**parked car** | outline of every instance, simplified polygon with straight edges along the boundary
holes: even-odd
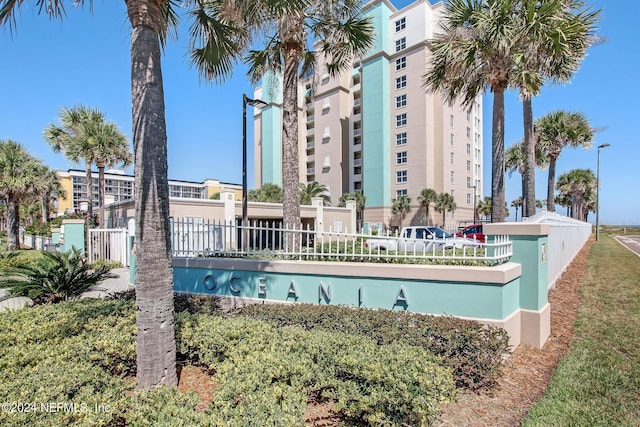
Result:
[[[455,235],[458,237],[463,237],[469,239],[474,240],[481,243],[485,243],[485,236],[483,233],[483,224],[474,224],[465,227],[459,231]]]
[[[461,248],[465,246],[471,246],[475,243],[472,240],[453,236],[440,228],[428,226],[413,226],[409,227],[404,227],[398,237],[387,237],[366,239],[365,247],[375,250],[381,250],[411,252],[418,252],[447,249],[456,248]]]

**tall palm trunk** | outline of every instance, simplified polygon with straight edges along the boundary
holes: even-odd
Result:
[[[133,136],[135,159],[135,198],[137,269],[136,275],[137,337],[137,379],[139,388],[148,388],[161,384],[177,386],[175,334],[174,336],[173,274],[171,262],[169,227],[169,192],[167,174],[167,145],[164,98],[159,39],[159,24],[161,17],[160,2],[140,0],[127,0],[128,15],[132,25],[131,59],[132,73]]]
[[[494,90],[492,128],[492,193],[491,216],[491,222],[503,222],[505,213],[505,190],[504,186],[505,168],[504,143],[504,123],[505,119],[504,106],[504,94],[505,88],[500,85],[495,85]]]
[[[105,199],[105,179],[104,175],[105,163],[103,162],[98,162],[97,165],[99,174],[98,178],[99,200],[99,214],[98,219],[99,227],[106,228],[105,223],[105,205],[104,207]]]
[[[533,134],[533,125],[532,102],[530,96],[525,96],[523,100],[524,141],[524,188],[522,212],[522,216],[530,217],[535,215],[535,152],[535,142]]]
[[[283,220],[287,227],[297,226],[300,221],[299,178],[298,135],[297,108],[298,68],[300,55],[298,43],[292,42],[286,47],[283,89],[283,128],[282,151],[283,201]],[[288,246],[292,247],[291,239]]]
[[[45,223],[48,222],[49,216],[49,205],[50,201],[49,197],[45,195],[45,196],[40,197],[41,211],[42,218],[41,219],[41,223]]]
[[[14,251],[20,249],[19,232],[19,225],[20,221],[19,216],[19,204],[15,196],[12,192],[8,192],[6,200],[7,204],[7,220],[8,224],[7,237],[7,251]]]
[[[555,212],[555,204],[554,197],[555,185],[556,163],[556,157],[551,156],[549,159],[548,180],[547,185],[547,210],[551,212]]]

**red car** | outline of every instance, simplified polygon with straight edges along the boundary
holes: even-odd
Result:
[[[485,236],[483,233],[483,228],[482,224],[474,224],[465,227],[456,233],[455,236],[460,237],[464,237],[469,239],[473,239],[481,243],[485,243]]]

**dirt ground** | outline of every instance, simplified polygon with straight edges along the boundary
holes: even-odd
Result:
[[[543,394],[560,358],[568,352],[574,336],[574,323],[579,302],[578,288],[586,269],[586,261],[590,248],[594,241],[592,238],[582,249],[548,295],[551,306],[551,335],[542,350],[520,346],[511,355],[506,362],[497,388],[491,393],[477,394],[469,392],[460,393],[457,402],[442,406],[438,426],[518,426],[530,408]],[[195,410],[204,411],[212,399],[216,381],[199,367],[183,366],[179,373],[179,391],[195,391],[200,397],[200,402]],[[331,404],[317,404],[311,403],[305,416],[305,420],[308,426],[330,426],[338,424],[338,419],[331,411]]]

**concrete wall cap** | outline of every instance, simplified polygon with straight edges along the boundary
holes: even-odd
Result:
[[[524,236],[549,236],[551,228],[550,224],[527,223],[518,223],[505,222],[501,223],[497,223],[487,224],[482,227],[485,235],[501,235]]]

